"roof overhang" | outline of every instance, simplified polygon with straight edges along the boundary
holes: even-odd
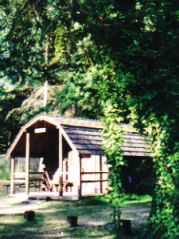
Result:
[[[69,144],[74,151],[78,152],[74,146],[70,139],[66,133],[63,129],[61,125],[52,118],[54,117],[49,117],[44,115],[40,115],[35,117],[27,123],[22,127],[14,140],[8,150],[6,154],[6,158],[9,159],[11,158],[11,155],[16,146],[23,134],[24,133],[26,132],[28,128],[32,126],[32,125],[38,121],[44,121],[54,126],[59,130],[63,133],[62,134]]]

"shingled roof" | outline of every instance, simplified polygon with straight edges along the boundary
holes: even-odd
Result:
[[[102,133],[104,127],[101,121],[95,120],[87,120],[75,118],[58,117],[50,116],[50,118],[56,121],[56,123],[61,125],[80,154],[91,154],[100,155],[104,154],[102,148],[102,144],[103,140]],[[146,136],[142,135],[134,128],[128,124],[121,124],[121,128],[123,133],[123,143],[122,147],[125,156],[153,156]]]
[[[52,124],[58,127],[60,126],[68,137],[76,149],[80,154],[84,154],[103,155],[104,153],[102,148],[102,144],[103,140],[102,133],[104,127],[101,121],[95,120],[87,120],[75,118],[69,118],[57,116],[41,115],[37,116],[25,125],[22,128],[20,132],[22,133],[24,129],[28,128],[34,123],[39,120],[47,121],[47,122]],[[151,157],[152,153],[146,136],[142,135],[134,128],[128,124],[121,124],[121,127],[123,135],[123,141],[122,148],[125,156],[144,156]],[[15,141],[18,141],[18,135],[17,138]],[[20,134],[19,137],[20,139]]]

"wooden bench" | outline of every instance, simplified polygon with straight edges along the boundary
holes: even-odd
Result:
[[[63,181],[62,188],[63,192],[68,190],[69,187],[70,191],[72,191],[73,183],[68,181]],[[59,192],[60,188],[60,184],[58,183],[54,183],[53,185],[53,189],[54,188],[56,192]]]

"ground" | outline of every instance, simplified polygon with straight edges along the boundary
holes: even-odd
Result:
[[[49,239],[47,238],[55,239],[86,238],[94,238],[109,239],[115,238],[114,224],[112,223],[116,210],[111,206],[91,200],[69,201],[47,201],[27,200],[21,194],[17,197],[1,196],[0,199],[0,239],[26,239],[30,238],[37,239]],[[129,237],[125,236],[126,237],[121,236],[120,238],[129,239],[135,238],[135,233],[147,219],[150,209],[150,203],[146,203],[144,204],[136,204],[125,206],[121,209],[122,213],[120,218],[125,219],[129,219],[132,221],[133,235]],[[27,222],[23,215],[25,210],[34,210],[36,214],[36,220],[32,222]],[[78,216],[78,228],[71,228],[66,217],[71,215],[75,215]]]

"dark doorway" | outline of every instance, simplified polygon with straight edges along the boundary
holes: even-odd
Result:
[[[50,178],[51,179],[52,179],[54,174],[58,168],[59,166],[59,154],[58,150],[59,142],[59,133],[58,129],[54,126],[46,122],[42,121],[43,122],[37,122],[33,125],[28,130],[30,133],[30,156],[33,157],[43,158],[43,159],[42,163]],[[37,129],[45,129],[45,132],[37,132]]]
[[[154,185],[153,163],[151,158],[135,157],[125,157],[126,163],[126,167],[125,165],[121,172],[122,181],[122,185],[125,192],[125,193],[142,195],[146,194],[150,194],[151,195],[153,193]]]

